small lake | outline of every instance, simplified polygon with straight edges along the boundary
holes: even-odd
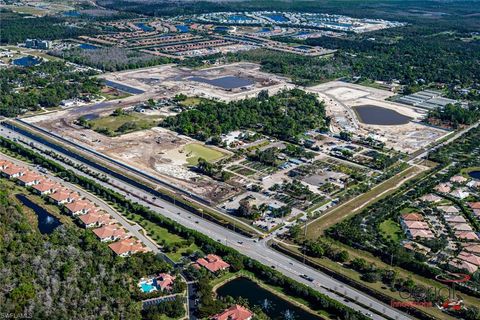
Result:
[[[276,22],[287,22],[289,21],[285,16],[276,14],[271,14],[273,15],[267,15],[265,16],[275,21]]]
[[[472,178],[480,180],[480,171],[472,171],[468,173],[471,178],[472,176]]]
[[[252,19],[244,15],[232,15],[228,17],[228,20],[235,21],[245,21],[250,20]]]
[[[191,77],[187,79],[190,80],[205,83],[225,89],[232,89],[242,87],[250,86],[255,83],[252,79],[238,77],[234,76],[227,76],[214,79],[209,79],[201,77]]]
[[[42,59],[40,58],[35,57],[31,56],[27,56],[13,60],[13,64],[17,66],[27,67],[36,65],[41,63]]]
[[[398,125],[407,124],[412,118],[401,114],[393,110],[377,106],[371,105],[364,105],[360,106],[353,107],[359,119],[362,123],[374,125]]]
[[[175,26],[179,32],[188,32],[189,30],[189,26],[185,25],[177,25]]]
[[[100,48],[100,47],[93,45],[85,43],[83,43],[79,45],[79,48],[87,50],[95,50]]]
[[[218,296],[223,297],[230,296],[234,298],[242,297],[248,300],[250,306],[259,305],[266,314],[273,320],[293,319],[304,320],[319,320],[320,318],[300,308],[262,288],[254,282],[244,277],[240,277],[229,282],[217,289]]]
[[[144,31],[146,32],[153,31],[154,29],[154,28],[150,26],[145,24],[146,23],[136,23],[135,25],[140,28]]]
[[[61,223],[59,220],[44,209],[33,202],[24,195],[19,194],[15,196],[22,204],[34,211],[37,216],[38,222],[38,228],[41,234],[51,234],[57,227],[61,225]]]

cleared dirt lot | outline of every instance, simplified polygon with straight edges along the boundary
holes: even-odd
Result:
[[[427,126],[420,123],[424,116],[426,111],[421,109],[409,107],[384,100],[394,95],[394,93],[384,90],[338,81],[332,81],[317,86],[306,88],[307,91],[317,93],[321,99],[325,101],[328,115],[332,117],[332,124],[331,128],[333,132],[348,131],[364,136],[371,136],[378,140],[385,142],[387,146],[406,153],[411,153],[448,134],[448,132]],[[397,125],[375,125],[362,123],[353,109],[353,107],[366,105],[375,106],[396,111],[397,113],[413,118],[409,123]]]

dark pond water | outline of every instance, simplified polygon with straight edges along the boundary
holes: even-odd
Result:
[[[38,222],[38,226],[40,233],[45,234],[49,234],[53,232],[57,227],[61,225],[61,222],[55,217],[49,213],[44,209],[33,202],[25,196],[20,194],[15,196],[21,203],[34,211],[37,216]]]
[[[94,50],[99,49],[99,47],[94,45],[84,43],[79,45],[79,48],[87,50]]]
[[[87,114],[82,116],[85,120],[89,121],[94,120],[100,117],[98,116],[100,115],[93,113],[89,114]]]
[[[471,171],[470,173],[469,171],[469,176],[475,179],[476,179],[480,180],[480,171]]]
[[[285,22],[289,21],[286,17],[282,15],[273,14],[271,15],[265,15],[269,18],[277,22]]]
[[[36,65],[40,63],[41,63],[42,60],[39,58],[31,56],[27,56],[13,60],[13,64],[19,66],[27,67]]]
[[[67,11],[62,14],[66,17],[78,17],[80,16],[80,12],[76,11]]]
[[[399,125],[408,123],[412,118],[401,114],[393,110],[372,105],[363,105],[354,107],[354,109],[362,123],[376,125]]]
[[[145,91],[119,83],[108,80],[105,80],[104,82],[107,86],[126,92],[132,94],[140,94],[145,92]]]
[[[254,282],[246,278],[240,277],[229,282],[217,289],[217,294],[221,297],[230,296],[234,298],[242,297],[248,300],[250,306],[259,305],[268,316],[274,320],[291,320],[295,319],[302,320],[319,320],[320,318],[306,311],[275,295],[259,286]]]
[[[225,89],[232,89],[242,87],[249,86],[254,84],[254,81],[246,78],[242,78],[234,76],[224,76],[226,77],[222,77],[214,79],[208,79],[201,77],[192,77],[188,79],[190,80],[205,83]]]
[[[231,15],[233,16],[229,16],[228,19],[232,21],[243,21],[250,20],[252,19],[244,15]]]
[[[189,30],[189,26],[185,25],[176,25],[176,29],[177,27],[178,31],[183,32],[188,32]]]

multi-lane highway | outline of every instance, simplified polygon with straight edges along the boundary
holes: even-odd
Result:
[[[183,209],[173,204],[157,198],[143,189],[129,184],[118,178],[107,174],[109,179],[108,183],[98,180],[96,181],[122,194],[128,198],[145,206],[164,216],[169,218],[187,227],[198,231],[237,250],[241,253],[275,269],[283,274],[316,290],[344,304],[369,316],[373,319],[410,319],[411,317],[390,306],[379,301],[325,274],[303,264],[268,247],[265,239],[259,240],[249,238],[227,229],[207,220],[202,219]],[[33,149],[32,145],[39,149],[52,151],[56,153],[60,152],[27,137],[17,132],[1,127],[0,135],[24,142],[24,145]],[[94,172],[101,172],[97,169],[83,163],[82,164]],[[81,171],[75,170],[78,174],[87,175]],[[312,279],[312,281],[302,278],[302,275]],[[133,172],[128,172],[129,175],[135,176]],[[79,160],[71,159],[79,164]]]

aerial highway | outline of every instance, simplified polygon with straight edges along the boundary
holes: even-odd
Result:
[[[266,239],[258,240],[247,237],[195,215],[171,203],[153,196],[145,190],[129,184],[118,178],[107,174],[109,181],[105,182],[97,179],[97,182],[122,194],[129,199],[150,208],[156,212],[185,226],[198,231],[238,251],[243,254],[277,270],[285,275],[314,289],[374,319],[411,319],[410,316],[351,287],[290,257],[284,255],[269,247]],[[47,150],[61,154],[58,150],[53,149],[19,133],[2,126],[0,132],[1,136],[23,142],[23,145],[33,149]],[[81,163],[92,171],[101,172],[96,168],[92,168],[87,164]],[[81,171],[75,169],[76,173],[92,178]],[[74,168],[63,163],[61,164],[73,170]],[[75,162],[80,163],[78,159],[70,159]],[[93,154],[88,156],[94,158]],[[129,174],[136,175],[130,171]]]

